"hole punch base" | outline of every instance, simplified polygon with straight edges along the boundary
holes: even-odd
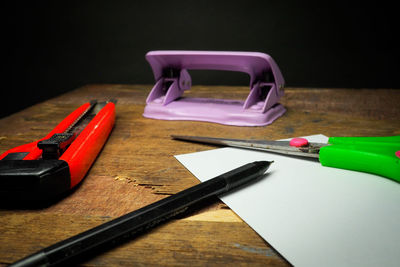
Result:
[[[169,120],[205,121],[227,125],[244,126],[264,126],[270,124],[285,113],[286,109],[280,104],[276,104],[274,105],[264,113],[259,113],[251,109],[245,110],[243,108],[243,101],[219,99],[193,98],[181,98],[177,101],[174,101],[164,106],[156,101],[148,103],[144,110],[143,116],[147,118]]]

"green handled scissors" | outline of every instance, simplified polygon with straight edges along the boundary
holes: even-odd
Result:
[[[193,136],[171,135],[173,139],[226,146],[243,148],[274,152],[282,154],[306,157],[317,158],[323,166],[333,167],[370,173],[377,174],[394,180],[400,183],[400,135],[396,136],[378,137],[329,137],[328,144],[322,143],[313,143],[304,138],[294,138],[289,141],[248,140],[218,138]]]

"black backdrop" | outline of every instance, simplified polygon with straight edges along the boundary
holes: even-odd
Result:
[[[0,117],[35,103],[89,83],[154,84],[151,70],[144,58],[145,53],[151,50],[199,50],[260,51],[270,55],[277,61],[289,87],[400,88],[398,75],[399,53],[397,9],[379,0],[369,4],[359,1],[338,1],[331,3],[320,1],[220,1],[115,1],[36,1],[2,4],[3,51],[5,60],[3,64],[6,68],[4,74]],[[249,82],[247,76],[235,73],[206,72],[196,71],[193,78],[193,84],[210,84],[245,85]]]

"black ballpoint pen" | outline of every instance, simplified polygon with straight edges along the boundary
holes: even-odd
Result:
[[[266,161],[257,161],[242,166],[216,177],[170,196],[154,203],[110,221],[43,249],[20,260],[9,266],[54,266],[64,264],[71,260],[75,260],[97,248],[109,244],[116,244],[144,230],[146,230],[184,211],[189,207],[201,201],[211,197],[225,193],[262,177],[272,162]]]

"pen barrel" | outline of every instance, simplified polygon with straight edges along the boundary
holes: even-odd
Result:
[[[226,184],[223,178],[206,182],[193,187],[161,200],[137,210],[117,218],[106,223],[58,243],[46,249],[45,252],[50,263],[55,265],[74,258],[91,250],[109,245],[118,244],[126,241],[138,234],[149,229],[185,211],[191,205],[205,199],[225,191]]]
[[[154,203],[115,219],[46,248],[20,261],[19,263],[37,261],[39,257],[41,262],[48,262],[48,265],[55,265],[63,263],[85,253],[108,244],[117,244],[130,238],[136,234],[146,230],[185,211],[190,206],[208,198],[227,192],[261,176],[268,169],[270,162],[260,162],[250,163],[229,172],[216,177]],[[20,264],[16,266],[26,266],[28,265]]]

